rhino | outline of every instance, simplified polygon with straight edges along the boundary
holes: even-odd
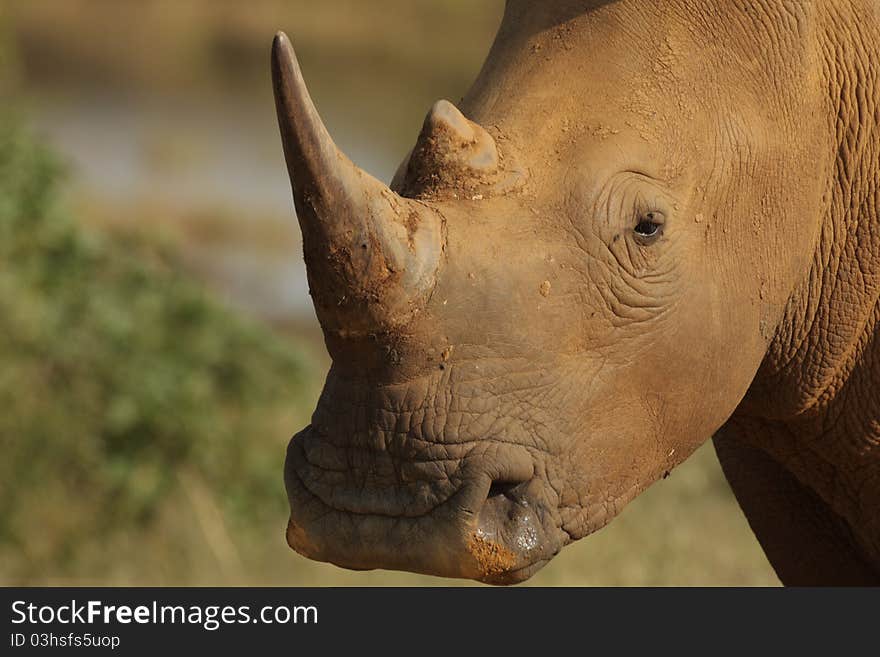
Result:
[[[284,471],[291,512],[286,534],[289,545],[304,556],[352,569],[394,569],[501,584],[522,582],[547,563],[567,544],[602,528],[630,501],[712,438],[726,478],[770,562],[784,585],[880,584],[880,3],[872,0],[735,1],[663,0],[507,0],[498,34],[475,82],[459,104],[439,100],[430,110],[413,148],[388,186],[354,165],[335,145],[310,98],[289,37],[276,34],[271,58],[276,107],[312,296],[332,364],[311,422],[289,444]]]

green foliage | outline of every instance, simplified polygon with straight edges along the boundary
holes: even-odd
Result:
[[[7,562],[0,576],[25,579],[47,567],[73,569],[90,541],[110,541],[114,532],[147,532],[164,505],[174,498],[184,475],[215,492],[220,515],[234,526],[260,522],[270,513],[281,528],[285,505],[281,475],[284,441],[296,427],[291,412],[300,411],[308,370],[297,352],[270,332],[246,321],[211,300],[180,272],[172,254],[139,238],[117,239],[86,233],[67,216],[56,200],[60,168],[52,156],[12,121],[0,121],[0,457],[0,562]]]

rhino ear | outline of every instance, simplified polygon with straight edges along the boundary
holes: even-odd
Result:
[[[325,326],[348,331],[373,330],[379,325],[398,322],[410,314],[433,283],[441,252],[441,221],[438,214],[426,205],[398,196],[382,183],[357,167],[337,148],[321,119],[307,90],[294,50],[287,36],[279,31],[273,42],[271,62],[277,114],[297,214],[303,235],[304,252],[312,294],[319,317]]]

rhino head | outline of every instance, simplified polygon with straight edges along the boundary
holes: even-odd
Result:
[[[570,542],[600,529],[640,492],[684,460],[734,413],[756,376],[792,289],[807,268],[816,229],[796,219],[815,213],[821,190],[804,176],[803,162],[819,162],[809,144],[792,136],[820,121],[802,105],[818,84],[806,75],[809,46],[791,42],[783,54],[749,29],[750,14],[736,3],[684,9],[674,3],[509,1],[496,42],[475,84],[458,107],[441,100],[429,112],[415,146],[389,187],[359,169],[335,146],[311,102],[290,42],[282,32],[274,40],[272,62],[279,122],[303,240],[310,290],[333,364],[311,422],[290,442],[284,474],[291,508],[287,542],[302,555],[353,569],[388,568],[507,584],[527,579]],[[784,56],[786,75],[772,72]]]

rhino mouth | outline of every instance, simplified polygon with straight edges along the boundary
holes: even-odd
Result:
[[[467,578],[493,584],[513,584],[527,579],[552,559],[569,539],[560,527],[553,491],[536,472],[528,449],[498,440],[435,446],[449,456],[439,457],[427,448],[405,455],[334,445],[331,438],[310,425],[290,440],[285,467],[285,479],[291,511],[286,537],[290,546],[304,556],[354,570],[382,569],[403,570],[446,577]]]

